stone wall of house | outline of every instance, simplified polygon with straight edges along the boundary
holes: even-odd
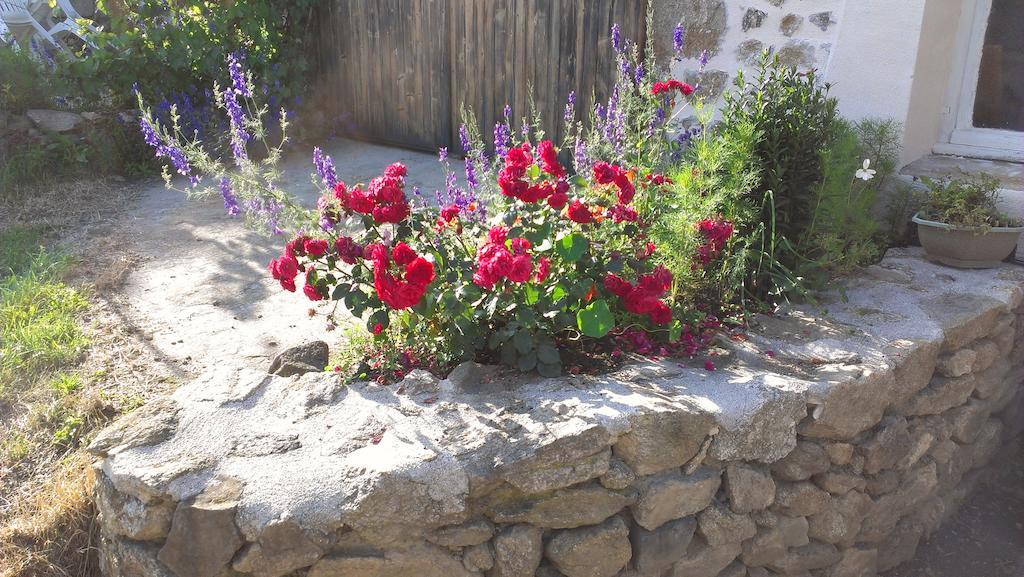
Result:
[[[845,0],[652,0],[655,14],[653,32],[660,61],[667,62],[672,53],[672,31],[677,22],[683,21],[687,27],[685,59],[672,64],[673,75],[692,84],[700,83],[701,93],[714,100],[730,85],[737,70],[755,71],[758,57],[765,48],[778,53],[782,61],[802,69],[825,69],[836,38]],[[697,78],[697,59],[705,49],[710,57],[704,73]]]
[[[912,253],[894,253],[847,285],[844,297],[827,300],[828,316],[805,308],[763,319],[747,338],[725,343],[713,372],[668,361],[640,362],[607,376],[536,380],[500,375],[491,368],[466,363],[442,382],[417,370],[398,386],[342,385],[331,375],[313,373],[290,379],[222,368],[116,424],[94,442],[104,570],[108,577],[298,576],[327,577],[870,577],[911,557],[919,543],[954,513],[1001,447],[1024,429],[1024,269],[1008,266],[994,271],[955,271],[931,264]]]

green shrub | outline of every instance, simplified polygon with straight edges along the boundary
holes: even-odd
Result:
[[[52,108],[55,89],[52,75],[47,73],[43,65],[30,55],[29,51],[25,50],[16,51],[8,46],[0,46],[0,112],[20,113],[30,108]]]
[[[216,80],[226,81],[222,71],[227,54],[238,51],[245,52],[254,76],[266,84],[279,105],[290,102],[305,91],[304,80],[308,69],[306,44],[313,38],[309,29],[316,0],[260,0],[241,2],[222,2],[214,0],[193,0],[182,2],[140,2],[125,17],[114,21],[110,30],[89,37],[99,48],[90,52],[89,57],[67,62],[64,67],[65,73],[78,84],[83,95],[89,100],[111,102],[114,106],[129,107],[134,105],[133,87],[137,86],[147,98],[162,98],[181,93],[198,95]]]
[[[799,289],[801,282],[796,272],[805,260],[795,248],[795,244],[811,224],[816,199],[815,188],[824,175],[821,152],[830,146],[836,114],[836,100],[828,96],[828,85],[819,85],[813,71],[804,73],[782,64],[777,56],[766,51],[761,57],[757,74],[750,83],[741,72],[737,76],[734,90],[724,94],[723,125],[727,127],[749,122],[760,136],[755,149],[755,156],[761,167],[761,181],[750,191],[750,200],[762,210],[759,222],[746,232],[752,240],[750,247],[757,247],[746,254],[755,261],[748,266],[750,276],[746,285],[760,299]]]
[[[834,123],[829,147],[822,152],[822,180],[813,187],[815,200],[811,221],[800,238],[797,251],[807,259],[799,269],[802,275],[823,280],[836,275],[849,273],[857,267],[874,262],[882,255],[886,242],[874,208],[880,191],[897,167],[900,140],[900,126],[895,121],[870,119],[852,124],[838,118]]]
[[[653,225],[651,235],[659,249],[658,258],[673,274],[675,281],[673,288],[677,301],[687,307],[698,305],[704,307],[737,301],[742,295],[747,263],[745,239],[738,235],[732,238],[721,258],[706,266],[699,266],[696,257],[701,241],[698,225],[701,220],[718,218],[729,221],[737,228],[747,228],[756,218],[757,212],[750,200],[750,193],[759,181],[759,169],[755,156],[758,134],[750,123],[735,123],[716,130],[707,130],[692,139],[682,161],[671,173],[672,182],[667,195],[661,199],[669,207]]]

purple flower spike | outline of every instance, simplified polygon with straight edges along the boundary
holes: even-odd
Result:
[[[227,60],[232,87],[238,96],[245,98],[251,97],[242,66],[239,53],[228,53]]]
[[[460,143],[462,147],[463,151],[468,153],[470,150],[470,142],[467,128],[465,124],[461,124],[459,130],[459,135]]]
[[[675,55],[677,59],[681,58],[683,53],[684,43],[686,32],[684,22],[679,22],[676,26],[673,33],[673,42]]]
[[[501,122],[495,124],[494,131],[494,143],[495,155],[500,158],[503,158],[507,153],[509,148],[511,132],[511,126],[507,123],[499,123]]]
[[[640,86],[645,76],[646,72],[643,63],[639,63],[636,67],[634,81],[635,85]]]
[[[333,189],[337,183],[337,176],[333,161],[329,155],[325,155],[319,147],[315,147],[313,151],[313,162],[318,175],[328,189]]]
[[[613,47],[615,51],[620,53],[624,51],[624,47],[621,36],[621,31],[619,25],[616,23],[611,26],[611,38]]]
[[[236,216],[240,214],[241,210],[236,197],[234,195],[230,179],[226,177],[221,177],[219,184],[219,188],[224,202],[224,206],[229,216]]]
[[[566,124],[570,124],[574,119],[575,115],[575,111],[576,95],[575,91],[570,91],[565,108],[564,116],[564,120]]]

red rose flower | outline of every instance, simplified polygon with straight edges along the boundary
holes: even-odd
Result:
[[[392,250],[391,256],[395,263],[401,266],[407,265],[417,258],[416,252],[403,242],[398,242]]]
[[[671,323],[672,319],[672,311],[667,305],[660,301],[658,301],[653,310],[649,314],[649,318],[653,324],[663,325]]]
[[[375,336],[380,334],[383,332],[384,328],[382,324],[378,322],[374,325],[373,329],[373,333]]]
[[[621,298],[625,297],[633,287],[628,281],[626,281],[614,273],[609,273],[605,276],[604,285],[607,290],[613,294]]]
[[[362,214],[370,214],[374,208],[374,204],[366,192],[359,188],[356,188],[349,192],[348,207],[351,211]]]
[[[547,202],[550,207],[556,210],[560,210],[567,204],[568,200],[568,195],[563,192],[556,192],[547,197]]]
[[[298,236],[287,243],[285,247],[285,255],[293,258],[297,256],[301,256],[305,254],[304,245],[306,238],[305,236]]]
[[[303,288],[303,293],[312,301],[316,301],[323,300],[324,297],[311,282],[313,273],[313,269],[310,269],[306,275],[306,282]]]
[[[384,176],[397,179],[404,178],[407,174],[407,169],[405,165],[401,163],[395,162],[390,165],[386,168],[384,172]]]
[[[534,277],[535,282],[540,283],[544,282],[547,278],[550,272],[551,260],[546,257],[540,257],[538,260],[538,264],[536,273]]]
[[[340,259],[347,264],[353,264],[363,257],[363,247],[359,246],[351,237],[343,236],[336,239],[335,244],[335,250],[338,254]]]
[[[304,250],[309,256],[314,258],[321,256],[327,252],[329,246],[327,241],[322,239],[309,239],[304,242]]]
[[[522,283],[527,282],[531,277],[533,266],[530,256],[525,254],[521,254],[513,258],[511,267],[507,273],[507,277],[511,282]]]
[[[457,205],[453,204],[443,208],[440,212],[440,218],[445,222],[450,222],[456,218],[457,218],[461,211],[461,209]]]
[[[630,222],[636,222],[638,219],[638,213],[634,208],[623,204],[617,204],[607,209],[607,214],[612,217],[615,223]]]
[[[690,95],[694,92],[694,88],[688,84],[673,79],[666,81],[654,83],[652,87],[652,94],[656,95],[677,90],[681,92],[686,96]]]
[[[581,224],[585,224],[593,222],[593,216],[586,205],[579,200],[575,200],[568,206],[567,213],[568,218],[574,222]]]
[[[558,161],[557,152],[553,144],[550,140],[544,140],[538,146],[538,153],[541,159],[541,168],[547,173],[557,178],[561,178],[565,176],[565,171]]]
[[[417,257],[407,265],[405,269],[405,276],[407,281],[412,284],[421,286],[425,286],[431,283],[435,277],[435,271],[433,263],[421,257]]]

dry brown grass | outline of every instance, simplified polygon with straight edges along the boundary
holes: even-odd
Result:
[[[100,575],[97,562],[96,547],[98,536],[91,490],[94,481],[87,457],[79,453],[72,456],[55,468],[47,479],[28,493],[29,497],[18,502],[16,508],[0,527],[0,577],[96,577]]]

